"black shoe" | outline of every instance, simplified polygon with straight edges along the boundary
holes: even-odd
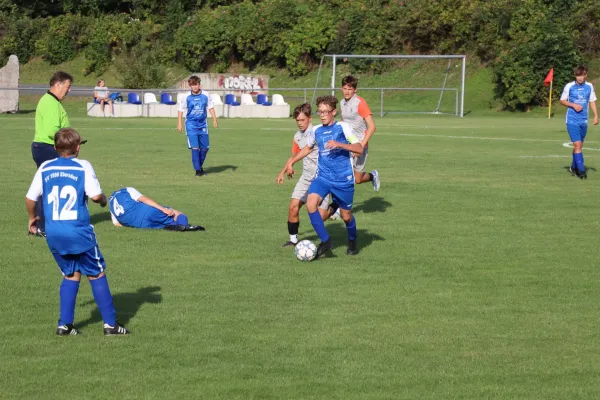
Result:
[[[346,253],[348,255],[354,255],[358,254],[357,246],[356,245],[356,239],[354,240],[349,240],[348,247]]]
[[[39,229],[38,229],[36,233],[31,233],[29,230],[28,235],[31,236],[46,238],[46,233],[43,231]]]
[[[173,231],[184,232],[186,229],[186,225],[177,224],[175,225],[168,225],[163,228],[164,230]]]
[[[281,246],[282,248],[289,247],[295,247],[298,243],[299,242],[294,242],[290,240],[291,241],[288,241]]]
[[[203,231],[206,229],[202,226],[188,225],[186,225],[184,231]]]
[[[579,173],[578,176],[579,178],[583,180],[583,179],[587,179],[587,172],[581,172],[583,173]]]
[[[73,324],[64,324],[66,325],[61,325],[57,327],[57,329],[56,334],[60,336],[77,335],[81,334],[80,333],[76,328],[74,328]]]
[[[569,172],[574,176],[575,176],[579,177],[580,173],[579,175],[579,170],[577,168],[569,167]]]
[[[206,174],[204,170],[202,169],[200,170],[196,170],[196,172],[195,176],[204,176]]]
[[[331,238],[330,238],[325,242],[321,242],[317,248],[317,251],[316,258],[321,258],[326,252],[331,251],[333,247]]]
[[[123,326],[121,325],[117,322],[114,327],[107,324],[104,324],[104,335],[106,336],[121,335],[129,335],[130,331]]]

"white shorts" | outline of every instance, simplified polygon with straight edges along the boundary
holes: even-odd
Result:
[[[368,148],[365,148],[363,153],[360,155],[356,157],[352,157],[352,162],[354,170],[361,173],[364,173],[366,169],[366,163],[368,156]]]

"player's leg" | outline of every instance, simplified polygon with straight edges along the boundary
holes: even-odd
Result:
[[[199,152],[200,170],[204,175],[205,173],[204,169],[203,171],[203,166],[205,162],[210,146],[208,133],[200,135],[199,136]]]
[[[59,290],[59,296],[60,312],[56,334],[60,336],[76,335],[80,333],[73,325],[74,319],[76,300],[80,284],[81,275],[77,267],[77,259],[80,255],[63,255],[52,253],[64,277]]]
[[[299,209],[306,203],[308,195],[308,191],[311,181],[302,175],[297,182],[292,193],[288,209],[288,219],[287,223],[289,236],[289,240],[281,246],[283,247],[294,246],[298,243],[299,222]]]
[[[319,213],[318,208],[324,197],[330,193],[330,185],[317,177],[311,184],[309,188],[307,201],[306,205],[311,223],[321,241],[317,249],[317,258],[323,255],[327,251],[332,249],[332,242],[320,213]]]
[[[104,259],[97,245],[86,252],[81,254],[80,261],[80,271],[87,276],[90,283],[94,299],[98,307],[104,323],[104,335],[125,335],[130,333],[128,330],[117,322],[116,310],[114,306],[113,299],[105,272],[106,267]]]
[[[187,139],[188,143],[188,147],[191,151],[191,156],[193,167],[196,172],[196,176],[202,176],[201,170],[200,157],[200,140],[199,135],[197,135],[192,132],[186,130]]]
[[[57,153],[53,146],[49,144],[33,142],[32,145],[32,155],[37,167],[39,168],[41,164],[46,161],[54,159],[58,157]],[[43,196],[41,196],[37,199],[36,206],[36,215],[40,218],[37,224],[38,230],[37,236],[45,237],[45,221]]]
[[[350,186],[346,187],[332,187],[332,197],[339,205],[341,218],[345,223],[348,235],[348,242],[347,255],[354,255],[358,253],[357,246],[357,230],[355,218],[352,213],[352,209],[354,192],[354,186]]]
[[[379,191],[380,187],[380,182],[378,172],[379,171],[375,170],[371,171],[371,173],[366,172],[366,164],[368,156],[368,148],[365,148],[363,153],[357,157],[352,158],[353,162],[355,179],[355,184],[360,184],[368,182],[372,183],[374,191]]]
[[[585,170],[584,161],[582,150],[583,146],[583,139],[585,138],[586,130],[587,126],[575,125],[567,124],[567,129],[570,139],[573,144],[573,160],[571,170],[573,172],[582,179],[587,178],[587,175]]]

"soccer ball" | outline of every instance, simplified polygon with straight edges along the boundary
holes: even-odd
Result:
[[[295,246],[295,250],[294,252],[297,259],[304,262],[309,262],[315,259],[317,253],[317,249],[315,244],[309,240],[302,240]]]

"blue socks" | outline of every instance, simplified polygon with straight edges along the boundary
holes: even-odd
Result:
[[[189,225],[188,217],[184,214],[180,214],[175,221],[177,224],[182,225]]]
[[[357,232],[356,223],[354,216],[352,214],[352,218],[350,222],[346,223],[346,227],[348,235],[349,240],[355,240],[357,236]]]
[[[114,327],[116,323],[116,311],[113,304],[113,300],[106,276],[102,276],[104,277],[96,279],[90,281],[93,295],[96,303],[100,311],[104,323]]]
[[[191,149],[192,161],[193,166],[196,171],[200,171],[202,165],[200,161],[200,153],[198,149]]]
[[[69,280],[65,278],[62,282],[59,292],[60,298],[60,315],[58,324],[60,325],[73,324],[74,318],[76,299],[80,283],[81,282],[77,281]]]
[[[580,173],[581,172],[585,172],[584,160],[583,153],[573,153],[573,161]]]
[[[319,212],[320,211],[316,211],[311,213],[309,211],[309,216],[312,226],[322,242],[328,241],[330,237],[326,229],[325,225]]]
[[[199,151],[199,162],[200,168],[198,169],[202,169],[204,163],[207,156],[207,152],[210,150],[207,148],[201,148]]]

